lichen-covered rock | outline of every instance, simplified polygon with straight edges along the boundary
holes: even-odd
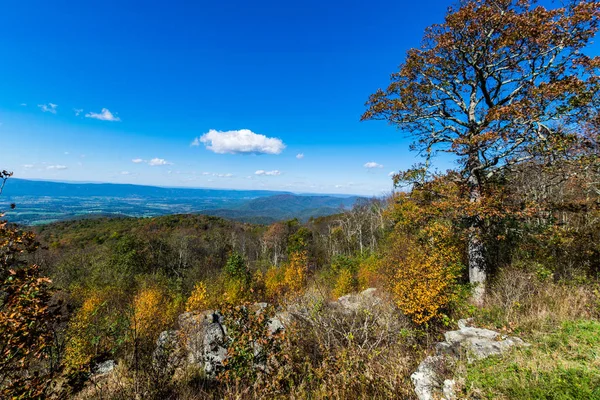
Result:
[[[208,377],[215,377],[220,368],[222,368],[227,355],[227,349],[223,346],[228,337],[223,317],[220,313],[213,311],[204,311],[202,312],[188,312],[181,314],[178,318],[179,330],[162,332],[157,341],[154,355],[155,365],[168,367],[183,364],[183,362],[202,367]],[[269,322],[268,328],[271,334],[282,331],[291,320],[292,316],[287,312],[278,312]],[[252,306],[256,312],[262,312],[268,307],[268,303],[257,303]]]
[[[227,349],[222,346],[226,338],[226,329],[222,323],[222,315],[214,313],[212,315],[212,322],[207,325],[204,332],[203,341],[203,353],[204,369],[206,374],[211,377],[214,377],[223,364],[227,355]]]
[[[107,360],[96,365],[93,370],[94,371],[94,375],[102,375],[107,374],[113,371],[116,366],[116,362],[113,360]]]
[[[369,288],[357,294],[349,294],[341,297],[335,302],[338,307],[345,311],[350,312],[356,311],[364,308],[368,306],[378,305],[384,301],[380,295],[378,289],[374,288]]]
[[[457,397],[455,391],[456,381],[450,379],[446,379],[443,383],[442,391],[443,399],[450,400],[456,399]]]
[[[200,365],[204,363],[204,337],[207,328],[214,320],[213,311],[197,312],[187,312],[180,315],[178,319],[180,338],[187,354],[187,359],[190,364],[196,364]]]
[[[525,344],[520,338],[514,337],[503,337],[500,333],[490,330],[466,326],[456,331],[450,331],[445,333],[445,341],[441,347],[446,352],[450,352],[456,355],[465,353],[469,362],[480,359],[486,358],[493,355],[499,355],[514,346],[520,346]]]
[[[469,326],[470,320],[459,320],[458,325],[460,330],[445,332],[445,341],[435,344],[436,355],[428,357],[420,364],[418,368],[411,376],[415,391],[419,400],[431,400],[435,399],[450,400],[457,399],[454,390],[455,382],[449,379],[445,380],[438,373],[447,357],[457,358],[464,354],[468,362],[502,354],[512,347],[527,345],[524,341],[516,337],[504,337],[499,333],[491,330],[478,328]]]
[[[439,377],[438,370],[444,361],[443,356],[429,356],[422,362],[417,369],[411,376],[415,392],[420,400],[433,400],[435,399],[434,395],[442,390],[442,384]]]
[[[153,354],[153,362],[155,367],[164,372],[168,371],[172,373],[177,368],[183,364],[185,358],[183,349],[182,349],[179,331],[170,330],[172,331],[165,331],[161,332],[156,342],[156,348]]]

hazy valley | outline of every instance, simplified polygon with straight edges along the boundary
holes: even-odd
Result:
[[[78,183],[65,183],[11,179],[6,184],[4,196],[0,197],[0,209],[10,209],[10,204],[14,203],[18,207],[7,212],[6,217],[8,221],[25,225],[35,225],[79,218],[91,218],[103,216],[151,217],[172,214],[182,214],[199,213],[248,222],[269,224],[280,220],[296,218],[303,221],[313,218],[338,213],[352,206],[360,198],[356,196],[296,194],[285,192],[265,191],[167,188],[133,185]]]

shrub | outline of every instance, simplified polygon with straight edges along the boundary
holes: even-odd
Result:
[[[25,399],[31,399],[44,398],[46,390],[51,382],[50,375],[51,371],[41,362],[47,358],[47,352],[52,344],[53,335],[49,328],[51,317],[47,305],[50,296],[48,286],[51,280],[41,277],[37,265],[8,271],[8,276],[0,286],[0,293],[4,294],[0,300],[0,335],[1,339],[0,348],[0,394],[2,398]]]
[[[226,277],[230,280],[235,280],[239,281],[243,283],[248,283],[251,277],[246,265],[246,263],[242,255],[234,251],[230,256],[223,270]]]
[[[127,302],[123,293],[115,289],[105,288],[101,290],[92,290],[76,294],[83,299],[83,303],[69,323],[66,334],[67,342],[65,353],[65,365],[68,372],[84,371],[88,370],[93,361],[115,356],[122,348],[125,343],[129,329],[129,319],[127,313]]]
[[[201,311],[207,309],[208,303],[208,297],[206,285],[205,283],[200,281],[201,282],[196,283],[192,292],[186,303],[186,311]]]
[[[308,276],[308,257],[306,251],[292,252],[289,257],[289,262],[285,269],[284,281],[289,293],[295,295],[299,294],[306,284]]]
[[[332,294],[337,298],[349,293],[355,292],[358,286],[357,284],[357,280],[353,273],[348,269],[342,269],[338,274]]]
[[[416,323],[422,324],[441,316],[452,300],[456,289],[456,282],[461,270],[461,252],[458,244],[454,239],[451,227],[446,224],[436,222],[428,225],[420,231],[417,238],[400,233],[391,236],[389,246],[382,261],[392,278],[391,289],[398,307]]]
[[[359,268],[357,273],[358,289],[360,291],[373,287],[383,287],[382,276],[380,270],[380,261],[373,255],[365,258],[360,261]]]
[[[265,288],[265,294],[267,298],[271,301],[275,301],[278,299],[283,298],[286,290],[285,277],[285,268],[281,267],[271,266],[267,271],[264,278]]]
[[[546,277],[543,267],[530,271],[515,267],[509,267],[499,272],[491,287],[483,309],[478,310],[478,317],[481,324],[488,324],[494,327],[510,331],[523,331],[528,332],[553,329],[563,321],[571,321],[583,318],[591,318],[596,317],[598,311],[594,309],[596,298],[594,291],[595,285],[582,285],[564,282],[554,282]]]
[[[172,325],[180,310],[180,305],[178,300],[161,288],[156,286],[149,286],[139,290],[133,301],[132,309],[131,327],[136,340],[153,344],[160,332]]]

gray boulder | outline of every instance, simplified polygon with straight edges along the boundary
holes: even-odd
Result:
[[[108,360],[103,362],[96,365],[93,370],[95,376],[96,375],[102,375],[107,374],[113,371],[116,366],[116,362],[113,360]]]
[[[472,327],[465,327],[456,331],[450,331],[445,333],[445,341],[441,347],[447,352],[448,351],[456,355],[465,353],[469,362],[476,360],[483,359],[493,355],[498,355],[502,354],[512,347],[525,345],[524,341],[516,337],[504,337],[499,333],[491,330]]]
[[[456,395],[454,390],[455,382],[449,379],[443,380],[439,373],[447,359],[456,359],[465,354],[469,363],[495,355],[501,355],[514,346],[527,346],[524,341],[516,337],[506,337],[495,331],[468,326],[471,322],[467,320],[459,320],[458,325],[460,330],[445,332],[445,341],[435,344],[436,355],[428,357],[423,361],[411,376],[415,391],[419,400],[431,400],[435,399],[450,400],[456,399]]]
[[[222,315],[214,313],[211,315],[212,321],[205,328],[203,338],[203,352],[204,370],[209,377],[214,377],[218,371],[222,367],[227,355],[227,349],[223,346],[224,342],[227,338],[225,326],[222,323]],[[207,315],[207,319],[211,319]]]
[[[183,352],[180,339],[180,331],[170,330],[172,331],[165,331],[161,332],[156,342],[156,347],[153,356],[153,363],[154,367],[164,372],[174,372],[177,368],[183,364],[185,358]]]
[[[228,338],[222,315],[214,311],[204,311],[202,312],[186,312],[178,317],[179,330],[162,332],[157,341],[154,356],[155,364],[168,367],[185,363],[202,367],[208,377],[215,377],[220,368],[222,368],[227,355],[227,350],[224,346]],[[268,330],[272,334],[285,330],[285,325],[291,321],[291,315],[287,312],[279,312],[269,321]],[[262,312],[268,307],[268,303],[257,303],[252,307],[257,313]]]
[[[380,291],[375,288],[369,288],[357,294],[349,294],[341,297],[332,305],[336,306],[346,312],[355,312],[365,308],[380,305],[383,301]]]
[[[444,357],[437,355],[435,356],[430,356],[423,360],[415,372],[411,376],[415,392],[420,400],[432,400],[436,399],[435,395],[442,391],[442,383],[440,382],[440,378],[437,371],[444,364]]]

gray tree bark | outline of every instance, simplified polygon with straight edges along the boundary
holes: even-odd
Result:
[[[487,275],[485,255],[485,246],[482,239],[482,231],[479,216],[473,216],[470,222],[470,230],[468,240],[468,259],[469,281],[473,286],[473,302],[478,305],[482,305],[484,300]],[[470,203],[481,203],[481,193],[478,179],[474,173],[469,180],[470,190]]]

